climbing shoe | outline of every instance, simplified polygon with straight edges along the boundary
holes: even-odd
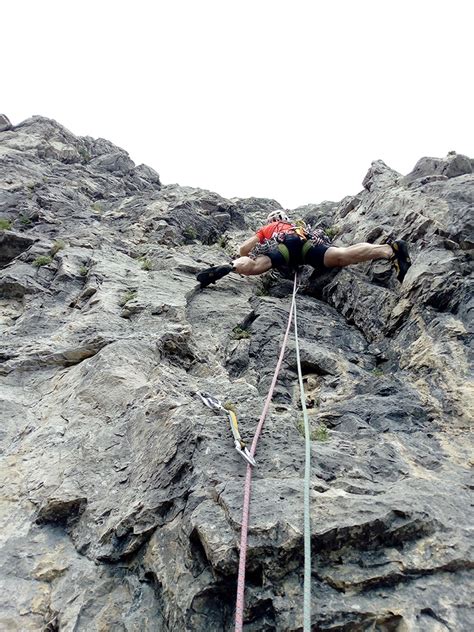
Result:
[[[397,272],[397,278],[401,284],[402,283],[408,270],[411,266],[411,262],[409,254],[407,244],[404,240],[387,240],[387,242],[391,247],[394,254],[391,260]]]
[[[232,265],[228,264],[229,265],[214,266],[207,269],[203,270],[197,274],[197,279],[200,283],[202,288],[204,288],[220,279],[231,272],[234,269]]]

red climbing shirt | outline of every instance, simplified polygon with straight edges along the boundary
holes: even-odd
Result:
[[[275,221],[260,228],[256,233],[260,243],[272,238],[275,233],[282,233],[289,232],[293,229],[293,225],[286,222]]]

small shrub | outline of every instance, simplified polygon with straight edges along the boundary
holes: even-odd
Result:
[[[250,338],[251,336],[250,332],[247,329],[243,328],[239,325],[233,328],[231,338],[237,340]]]
[[[186,239],[191,240],[192,240],[196,239],[197,235],[197,233],[196,229],[192,226],[186,226],[183,231],[183,235]]]
[[[89,268],[86,266],[84,265],[80,267],[79,271],[80,275],[84,277],[87,276],[88,272],[89,272]]]
[[[377,367],[372,370],[372,374],[376,377],[380,377],[384,375],[383,371],[379,368]]]
[[[7,219],[3,218],[0,218],[0,230],[9,230],[11,227],[11,221]]]
[[[140,260],[141,262],[141,267],[143,270],[150,271],[152,268],[152,264],[151,260],[147,259],[148,258],[144,258]]]
[[[101,202],[94,202],[91,206],[91,207],[93,211],[98,213],[102,212],[102,205],[99,203]]]
[[[55,241],[50,251],[52,256],[54,256],[58,252],[63,249],[64,249],[66,244],[63,240],[59,240]]]
[[[40,267],[45,266],[51,263],[52,261],[52,257],[43,255],[44,256],[39,256],[35,259],[33,263],[36,267]]]
[[[20,220],[20,224],[24,226],[28,226],[32,224],[32,222],[30,218],[26,216],[21,216],[19,222]]]
[[[136,297],[137,293],[135,291],[131,291],[129,290],[123,295],[121,300],[119,304],[120,304],[121,307],[125,306],[126,303],[132,300]]]

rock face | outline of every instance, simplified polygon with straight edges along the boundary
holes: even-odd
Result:
[[[6,131],[11,129],[12,125],[7,116],[3,114],[0,114],[0,132]]]
[[[214,193],[187,187],[161,185],[158,174],[147,166],[135,166],[126,152],[101,139],[78,138],[53,121],[36,117],[0,134],[0,320],[1,431],[0,630],[16,631],[221,631],[232,630],[245,464],[234,449],[226,418],[205,408],[193,393],[202,389],[235,406],[243,436],[250,440],[272,376],[289,308],[291,282],[268,275],[260,279],[230,276],[202,292],[194,279],[199,268],[231,259],[238,246],[279,203],[260,199],[225,199]],[[306,271],[298,301],[301,356],[312,429],[312,629],[324,631],[466,631],[474,629],[470,495],[472,455],[468,424],[473,402],[469,378],[469,334],[473,310],[471,267],[474,179],[469,158],[451,154],[444,160],[422,159],[406,178],[377,161],[364,179],[364,191],[337,203],[311,204],[292,213],[319,222],[335,234],[335,246],[396,236],[409,240],[414,263],[401,287],[386,261],[364,264],[318,277]],[[294,349],[291,342],[256,457],[248,551],[245,630],[302,630],[303,486],[304,445]]]

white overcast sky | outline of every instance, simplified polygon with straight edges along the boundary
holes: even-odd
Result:
[[[380,158],[395,169],[407,174],[422,155],[443,156],[451,149],[474,157],[473,108],[473,0],[249,0],[114,0],[13,0],[3,3],[0,12],[0,109],[15,125],[35,113],[55,119],[76,134],[107,138],[129,152],[135,163],[146,163],[159,171],[162,181],[211,189],[227,197],[273,197],[289,208],[303,204],[337,199],[358,192],[371,161]]]

